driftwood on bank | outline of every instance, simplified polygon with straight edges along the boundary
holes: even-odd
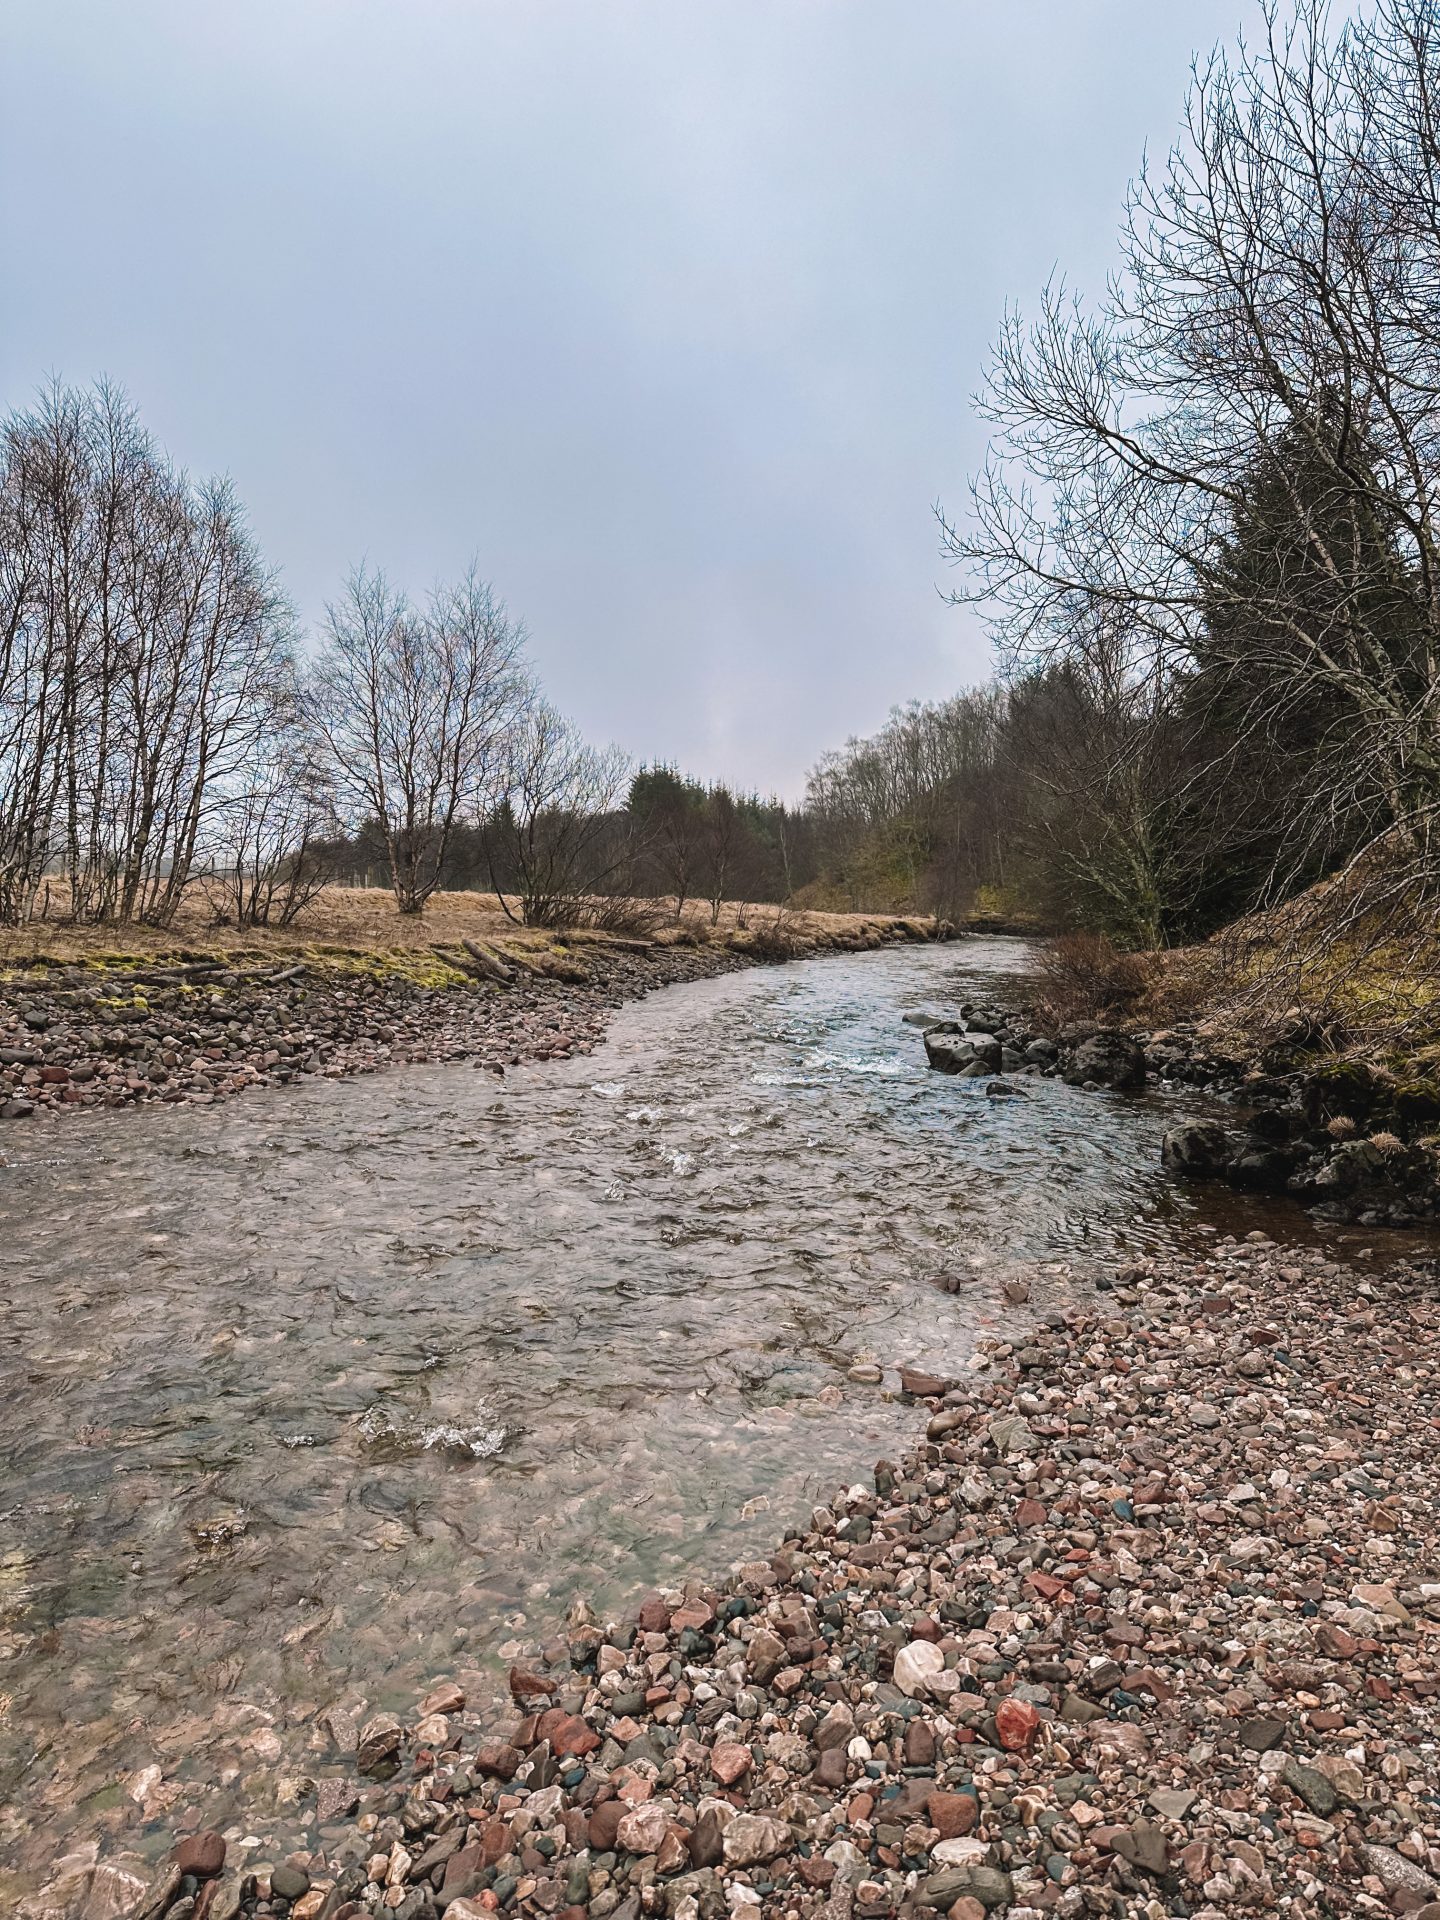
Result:
[[[493,952],[467,937],[462,939],[461,944],[484,976],[501,984],[512,984],[515,978],[515,971],[508,966]]]

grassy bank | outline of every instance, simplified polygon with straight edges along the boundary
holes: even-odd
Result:
[[[64,896],[53,891],[47,916],[0,932],[0,967],[7,975],[56,964],[103,968],[137,962],[220,960],[230,965],[243,960],[281,964],[288,958],[341,963],[351,956],[409,972],[448,955],[462,973],[474,970],[467,940],[514,963],[553,972],[556,959],[581,960],[588,950],[644,947],[708,947],[769,958],[831,950],[862,950],[905,939],[926,940],[936,938],[936,921],[922,916],[786,910],[729,901],[714,918],[708,904],[688,903],[678,918],[671,902],[637,903],[638,934],[579,928],[553,931],[520,925],[520,903],[490,893],[437,892],[420,915],[401,915],[388,889],[328,887],[289,928],[236,928],[216,923],[208,906],[198,894],[183,904],[171,927],[81,927],[66,920]]]

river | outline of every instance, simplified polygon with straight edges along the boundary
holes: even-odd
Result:
[[[1014,1100],[932,1073],[904,1011],[1016,997],[1027,950],[1012,940],[821,959],[673,988],[622,1011],[594,1055],[493,1077],[466,1066],[418,1068],[344,1082],[319,1080],[217,1107],[87,1116],[5,1137],[15,1164],[0,1176],[0,1688],[1,1840],[16,1885],[31,1885],[72,1839],[94,1837],[160,1854],[178,1824],[303,1831],[319,1714],[333,1703],[410,1712],[428,1680],[452,1674],[482,1693],[503,1660],[556,1630],[577,1591],[618,1608],[654,1584],[725,1571],[914,1434],[915,1411],[849,1373],[866,1359],[962,1368],[977,1334],[1070,1299],[1069,1262],[1167,1244],[1194,1224],[1196,1202],[1161,1178],[1157,1143],[1171,1103],[1096,1095],[1033,1079]]]

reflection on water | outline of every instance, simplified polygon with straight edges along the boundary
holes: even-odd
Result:
[[[845,1376],[858,1357],[962,1365],[976,1330],[1005,1316],[1001,1280],[1024,1268],[1038,1304],[1063,1295],[1066,1256],[1159,1242],[1183,1206],[1155,1170],[1164,1103],[1130,1103],[1030,1080],[1017,1100],[932,1074],[903,1010],[1005,996],[1020,943],[982,942],[837,958],[677,988],[624,1012],[593,1057],[512,1073],[503,1084],[461,1065],[304,1085],[221,1107],[84,1118],[6,1139],[30,1159],[0,1177],[0,1648],[2,1840],[29,1884],[69,1834],[119,1834],[157,1853],[187,1809],[263,1822],[315,1762],[314,1718],[335,1701],[409,1709],[432,1676],[486,1668],[508,1642],[553,1632],[577,1588],[617,1602],[690,1570],[721,1571],[911,1435],[915,1415]]]

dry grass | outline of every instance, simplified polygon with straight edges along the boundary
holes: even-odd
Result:
[[[1105,935],[1074,931],[1049,941],[1041,950],[1038,965],[1042,995],[1042,1012],[1048,1025],[1057,1028],[1077,1019],[1114,1023],[1132,1015],[1156,969],[1151,957],[1117,950]]]
[[[1324,1050],[1369,1060],[1412,1058],[1440,1044],[1440,920],[1426,900],[1398,885],[1387,892],[1383,867],[1359,868],[1316,884],[1282,905],[1247,915],[1196,948],[1152,956],[1159,967],[1147,995],[1146,1011],[1152,1022],[1184,1017],[1199,1020],[1202,1033],[1241,1055],[1307,1030]]]
[[[49,915],[18,928],[0,928],[0,965],[179,955],[272,956],[325,953],[424,955],[437,948],[459,948],[466,939],[513,954],[540,954],[592,945],[625,944],[627,937],[581,927],[560,934],[519,925],[505,913],[497,895],[472,892],[439,892],[419,916],[400,915],[388,889],[328,887],[289,929],[237,929],[214,926],[208,906],[198,892],[185,903],[171,928],[74,926],[63,919],[63,897],[52,886]],[[678,943],[772,948],[781,937],[800,950],[834,945],[873,944],[898,937],[927,938],[933,922],[911,916],[782,911],[774,907],[726,903],[714,928],[708,906],[689,905],[678,925],[673,918],[673,903],[659,902],[663,920],[649,940],[658,945]],[[518,918],[518,902],[508,902]]]

